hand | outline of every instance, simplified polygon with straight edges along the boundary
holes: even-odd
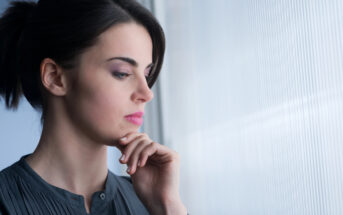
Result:
[[[186,209],[182,203],[179,194],[179,177],[180,159],[178,153],[165,146],[151,140],[146,134],[137,132],[135,133],[130,133],[120,140],[118,147],[122,154],[120,162],[129,166],[127,171],[131,176],[134,188],[138,196],[148,209],[151,214],[182,214],[186,215]]]

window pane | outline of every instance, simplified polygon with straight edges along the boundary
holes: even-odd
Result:
[[[242,0],[175,0],[171,1],[156,1],[156,10],[166,32],[167,40],[167,55],[161,80],[164,120],[164,134],[167,144],[181,154],[181,190],[182,198],[191,214],[205,215],[210,214],[249,214],[253,215],[308,214],[314,215],[333,214],[343,214],[343,138],[342,134],[343,108],[343,57],[342,53],[343,15],[343,2],[339,0],[304,0],[264,1]]]

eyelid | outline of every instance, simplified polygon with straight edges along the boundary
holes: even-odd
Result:
[[[113,71],[112,74],[114,77],[120,80],[123,80],[128,77],[132,75],[133,74],[127,73],[129,72]],[[151,67],[148,74],[149,75],[145,75],[144,73],[145,80],[146,79],[148,82],[151,77]],[[122,77],[123,76],[125,77]]]
[[[150,77],[152,72],[152,67],[147,68],[145,71],[147,71],[147,75],[145,74],[143,74],[147,77]],[[145,73],[145,72],[144,71],[144,73]]]
[[[112,74],[114,76],[120,80],[122,80],[130,76],[132,74],[126,73],[128,72],[113,71]],[[125,76],[123,78],[119,76]]]

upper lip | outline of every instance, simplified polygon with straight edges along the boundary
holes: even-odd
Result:
[[[133,113],[126,116],[126,117],[130,117],[128,116],[133,117],[142,117],[144,114],[144,112],[140,111]]]

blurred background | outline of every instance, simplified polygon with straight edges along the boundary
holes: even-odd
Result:
[[[153,139],[179,152],[181,159],[181,196],[190,214],[203,215],[213,214],[220,215],[337,215],[343,214],[343,66],[343,0],[172,0],[146,0],[141,2],[155,14],[165,30],[167,42],[165,63],[158,81],[154,87],[155,99],[149,103],[145,120],[141,130],[148,133]],[[23,100],[17,112],[6,111],[2,100],[0,104],[0,170],[16,161],[23,155],[33,151],[39,138],[40,128],[39,115]],[[109,152],[109,168],[117,174],[125,174],[122,167],[118,162],[118,150],[111,148]],[[0,1],[0,8],[6,7],[7,3]]]

